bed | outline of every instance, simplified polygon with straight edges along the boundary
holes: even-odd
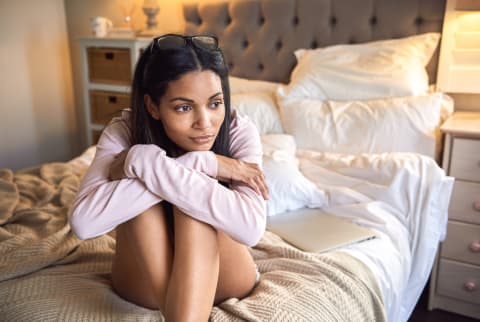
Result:
[[[407,321],[428,279],[439,243],[445,236],[448,204],[453,182],[436,163],[441,150],[440,124],[453,109],[451,99],[432,88],[438,57],[438,44],[445,2],[435,0],[400,1],[312,0],[238,0],[229,2],[184,4],[186,33],[210,33],[218,36],[231,70],[232,106],[256,124],[262,137],[264,152],[264,168],[271,195],[267,210],[269,216],[288,216],[289,212],[306,207],[343,217],[375,230],[377,238],[319,254],[304,252],[268,231],[251,251],[262,275],[251,295],[243,299],[230,299],[212,308],[211,321]],[[65,163],[50,163],[14,172],[8,169],[0,169],[0,321],[163,321],[158,312],[142,308],[125,301],[113,292],[109,277],[115,245],[114,232],[82,242],[72,232],[68,223],[68,212],[82,177],[96,152],[93,145],[79,156]]]

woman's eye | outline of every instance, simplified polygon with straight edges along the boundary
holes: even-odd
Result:
[[[187,105],[182,105],[175,107],[175,111],[183,113],[190,111],[192,109],[191,106]]]
[[[223,101],[219,100],[218,101],[214,101],[210,103],[210,107],[214,109],[218,108],[219,106],[223,105]]]

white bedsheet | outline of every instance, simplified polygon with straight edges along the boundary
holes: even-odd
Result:
[[[439,241],[445,238],[448,205],[453,185],[453,178],[447,177],[442,169],[430,158],[416,154],[402,153],[376,154],[367,154],[356,156],[323,153],[303,150],[298,150],[297,157],[300,161],[300,169],[304,175],[326,193],[328,200],[328,206],[323,208],[325,212],[348,218],[358,223],[377,230],[379,238],[348,246],[343,249],[364,262],[376,275],[383,294],[389,321],[396,322],[407,321],[427,281],[435,256]]]

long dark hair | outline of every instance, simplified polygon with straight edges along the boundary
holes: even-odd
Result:
[[[229,133],[231,120],[230,95],[227,65],[223,53],[219,50],[209,50],[193,45],[191,41],[187,41],[184,47],[172,49],[158,49],[153,42],[143,51],[136,65],[132,85],[131,107],[132,111],[130,128],[132,144],[154,144],[165,150],[168,156],[176,156],[177,146],[166,134],[162,122],[154,119],[148,111],[143,98],[147,93],[154,103],[158,105],[170,82],[179,79],[188,72],[209,70],[218,75],[221,80],[225,110],[225,116],[215,141],[211,149],[214,153],[230,157],[230,137]],[[169,236],[172,246],[174,241],[173,216],[172,203],[165,201],[161,203],[165,211]]]
[[[210,70],[219,76],[221,80],[225,110],[225,117],[215,141],[211,149],[214,153],[226,156],[231,156],[229,145],[230,141],[229,131],[231,120],[230,93],[228,79],[228,71],[224,56],[220,49],[216,50],[205,49],[194,45],[187,41],[183,47],[172,49],[158,49],[155,44],[151,44],[143,51],[136,65],[131,91],[132,92],[131,103],[132,112],[131,123],[132,144],[155,144],[165,150],[168,156],[174,156],[177,149],[175,143],[170,140],[166,134],[162,123],[152,117],[145,106],[144,99],[145,94],[149,95],[157,106],[167,89],[169,82],[176,80],[188,72]]]

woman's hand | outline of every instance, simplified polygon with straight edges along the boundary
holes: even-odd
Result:
[[[253,189],[262,196],[266,201],[269,198],[267,185],[264,174],[257,164],[253,163],[249,163],[238,160],[220,155],[216,155],[218,163],[217,179],[226,182],[240,182],[244,183]]]
[[[126,157],[129,151],[130,150],[126,149],[116,155],[113,161],[110,166],[109,173],[109,180],[118,180],[127,178],[124,172],[124,165]]]

